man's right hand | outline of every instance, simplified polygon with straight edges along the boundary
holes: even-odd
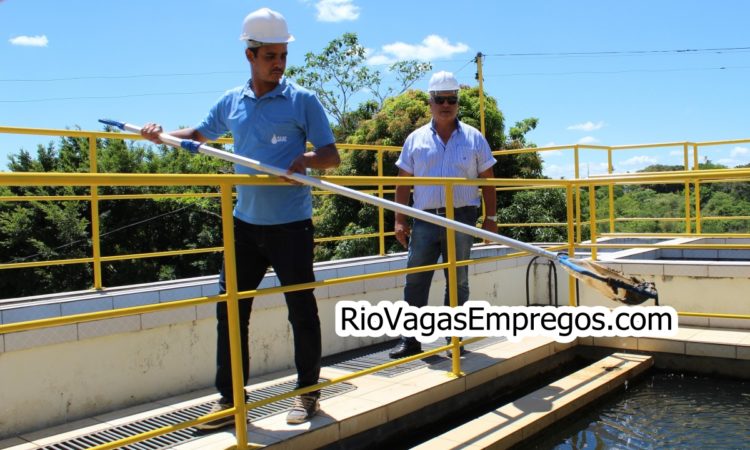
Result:
[[[158,135],[164,132],[164,131],[161,125],[153,123],[148,123],[141,128],[141,135],[145,138],[154,143],[158,144],[162,143]]]
[[[397,221],[394,226],[395,236],[398,241],[404,248],[408,248],[408,244],[410,235],[410,228],[405,220],[403,221]]]

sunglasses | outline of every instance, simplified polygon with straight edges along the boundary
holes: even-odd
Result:
[[[456,96],[435,96],[434,95],[433,100],[436,104],[442,105],[447,101],[449,105],[455,105],[458,101],[458,97]]]

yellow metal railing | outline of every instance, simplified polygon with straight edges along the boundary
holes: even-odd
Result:
[[[215,193],[193,193],[100,195],[96,187],[90,186],[90,195],[46,196],[1,196],[0,201],[9,202],[34,201],[88,201],[91,205],[91,257],[83,258],[36,262],[0,263],[0,270],[71,264],[92,264],[93,274],[92,289],[103,289],[101,262],[173,256],[183,254],[215,253],[221,251],[223,247],[213,247],[185,250],[175,250],[138,254],[101,256],[99,205],[101,201],[115,200],[220,197]],[[613,152],[626,150],[677,147],[682,148],[685,171],[699,171],[699,150],[704,147],[749,143],[750,139],[697,142],[678,142],[613,146],[587,145],[582,144],[494,151],[494,155],[515,155],[524,153],[569,150],[573,151],[575,180],[580,180],[580,150],[607,150],[608,174],[613,174]],[[683,222],[687,234],[701,234],[704,221],[737,220],[750,220],[747,216],[718,217],[701,216],[700,187],[702,183],[746,181],[750,178],[740,176],[733,179],[710,179],[694,178],[690,181],[683,181],[685,188],[685,217],[615,218],[614,183],[603,183],[599,186],[608,188],[608,213],[609,233],[616,233],[616,223],[621,222],[655,221],[660,222]],[[140,140],[141,136],[128,133],[10,127],[0,127],[0,133],[87,138],[89,145],[89,173],[97,173],[97,138]],[[337,144],[344,151],[377,151],[377,178],[369,178],[367,182],[377,186],[376,190],[362,189],[368,193],[375,193],[382,198],[395,192],[382,182],[384,173],[383,158],[386,151],[399,152],[401,147],[351,144]],[[370,233],[316,238],[315,243],[324,243],[358,239],[378,239],[378,254],[386,255],[386,238],[393,235],[393,231],[386,231],[384,208],[378,207],[378,233]],[[600,221],[582,220],[581,195],[580,190],[586,183],[579,183],[573,190],[575,237],[576,242],[582,241],[582,229]],[[524,227],[566,227],[567,223],[537,223],[499,223],[499,228]],[[554,186],[525,183],[521,186],[497,186],[497,191],[561,188]],[[637,174],[620,174],[617,178],[624,177],[638,181]],[[233,140],[224,138],[214,141],[221,144],[231,144]],[[690,185],[694,187],[695,204],[691,205]],[[597,187],[589,185],[589,198]],[[326,192],[314,191],[313,195],[331,195]],[[481,65],[481,55],[477,55],[477,64]],[[694,207],[695,215],[690,214]],[[691,155],[693,164],[690,168]]]
[[[229,415],[234,415],[237,428],[237,448],[243,449],[249,447],[245,441],[247,408],[252,408],[344,381],[449,349],[456,349],[476,339],[460,342],[454,337],[450,344],[422,354],[392,362],[303,389],[297,390],[261,401],[245,404],[242,382],[237,313],[237,302],[251,297],[320,287],[374,278],[447,268],[451,287],[449,297],[451,306],[457,306],[456,279],[455,268],[475,261],[457,261],[453,244],[455,237],[452,231],[448,231],[449,249],[448,260],[441,264],[320,281],[298,285],[238,292],[234,267],[234,241],[232,225],[233,186],[239,184],[272,184],[284,182],[268,176],[206,175],[154,175],[100,174],[93,172],[86,174],[42,173],[0,173],[0,185],[15,186],[46,185],[71,186],[90,186],[92,196],[76,196],[75,200],[99,201],[105,196],[97,196],[98,189],[103,186],[215,186],[220,192],[211,195],[221,197],[222,247],[190,250],[195,252],[224,250],[227,285],[225,294],[157,304],[0,325],[0,334],[78,323],[221,301],[227,302],[230,319],[230,337],[234,384],[235,408],[174,426],[167,427],[97,447],[101,449],[115,448]],[[593,179],[553,180],[492,179],[470,180],[446,178],[352,177],[324,177],[329,181],[348,186],[378,186],[378,197],[385,193],[384,186],[444,184],[446,191],[448,218],[452,217],[451,201],[453,188],[457,184],[480,186],[491,185],[499,189],[564,189],[567,210],[565,226],[567,231],[566,250],[573,257],[576,248],[607,248],[614,246],[627,249],[628,245],[597,243],[597,236],[596,199],[593,193],[596,187],[641,183],[681,183],[686,185],[729,180],[744,180],[750,178],[750,169],[736,169],[731,171],[719,170],[702,171],[696,170],[655,174],[615,175]],[[580,197],[579,190],[583,188],[589,188],[589,227],[591,231],[591,244],[580,244]],[[91,258],[51,262],[57,264],[84,263],[99,263],[113,258],[162,256],[157,254],[118,256],[103,256],[94,251]],[[681,316],[699,315],[710,317],[750,318],[742,315],[681,312]],[[457,351],[454,351],[450,376],[461,376],[461,364]],[[569,282],[569,302],[575,304],[575,283]],[[694,248],[725,248],[721,245],[693,244]],[[382,152],[387,149],[379,149],[378,173],[382,175]],[[633,247],[666,248],[670,246],[655,244],[649,245],[639,244]],[[378,234],[381,242],[386,233],[381,224]],[[683,234],[695,237],[701,233],[697,229]],[[501,259],[515,257],[521,253],[492,258]],[[93,139],[103,133],[83,134]],[[696,215],[696,223],[700,224],[699,211]],[[139,195],[134,198],[148,198],[148,195]],[[732,249],[749,247],[732,245]],[[692,247],[680,244],[679,249]],[[381,210],[380,219],[382,224],[384,214]],[[118,138],[127,137],[115,132]],[[610,216],[610,225],[616,221]],[[51,264],[46,262],[25,264]],[[723,237],[735,236],[722,233]],[[1,199],[6,202],[17,199]],[[697,143],[693,148],[697,153]]]
[[[528,148],[495,151],[492,155],[515,155],[528,153],[569,150],[573,152],[574,179],[581,179],[581,172],[580,150],[607,151],[607,175],[614,175],[613,156],[614,152],[633,150],[672,148],[681,148],[683,155],[683,161],[684,171],[706,172],[699,168],[700,151],[713,147],[750,143],[750,139],[736,139],[730,140],[691,142],[675,142],[610,146],[578,144]],[[701,184],[720,182],[750,181],[746,175],[739,175],[735,180],[729,177],[723,178],[714,178],[690,177],[690,181],[684,181],[684,204],[685,216],[681,218],[615,218],[614,191],[614,183],[603,183],[599,185],[608,189],[609,233],[615,233],[615,222],[624,222],[634,220],[680,221],[684,223],[686,233],[692,234],[692,229],[697,234],[702,233],[702,225],[703,221],[730,220],[726,217],[718,217],[702,216],[700,198]],[[579,189],[574,189],[576,237],[579,242],[582,237],[582,227],[587,226],[587,221],[581,220],[581,197]],[[643,173],[624,173],[617,176],[639,180],[643,183],[649,183],[638,177]],[[653,178],[650,183],[660,184],[664,181]],[[565,226],[561,223],[539,225],[542,226]],[[730,173],[737,174],[737,169],[723,169]],[[691,204],[691,185],[694,193],[694,204]],[[744,216],[740,216],[735,219],[749,220]],[[690,214],[694,208],[695,216]],[[671,184],[678,182],[670,180]],[[580,187],[586,183],[579,183]],[[596,176],[594,178],[604,178]]]
[[[96,447],[100,449],[116,448],[229,415],[234,415],[237,428],[236,436],[247,436],[246,420],[247,408],[260,406],[327,386],[450,349],[456,350],[462,344],[454,337],[450,344],[419,355],[391,362],[317,385],[294,391],[261,401],[245,404],[242,382],[237,313],[237,302],[252,297],[364,280],[389,275],[398,275],[428,270],[448,268],[451,288],[449,295],[451,306],[457,306],[456,279],[455,269],[461,265],[472,264],[472,261],[456,261],[455,251],[449,251],[447,262],[430,266],[346,277],[296,285],[241,292],[237,291],[234,263],[232,216],[232,187],[236,184],[268,183],[275,180],[260,176],[253,177],[230,175],[161,175],[47,174],[0,174],[0,185],[69,185],[98,187],[104,185],[215,185],[219,187],[221,198],[221,212],[223,227],[224,254],[227,280],[227,292],[222,295],[107,311],[66,316],[4,325],[0,325],[0,333],[8,333],[157,311],[220,301],[227,302],[230,319],[230,336],[234,383],[235,408],[177,425],[165,427],[139,435]],[[446,187],[448,203],[448,217],[452,216],[450,201],[454,184],[485,185],[506,185],[521,187],[530,180],[500,180],[494,179],[473,180],[451,179],[406,179],[395,177],[383,177],[380,181],[388,185],[442,183]],[[572,256],[576,246],[573,207],[573,191],[578,185],[590,186],[603,180],[531,180],[534,183],[566,189],[567,209],[568,251]],[[331,181],[347,184],[373,185],[374,180],[370,178],[344,177],[327,177]],[[450,376],[461,376],[461,364],[458,352],[454,351]],[[643,181],[668,180],[676,177],[667,175],[645,176]],[[453,249],[454,232],[448,230],[449,249]],[[571,302],[575,296],[575,283],[569,283]],[[247,441],[238,438],[237,448],[247,448]],[[744,316],[724,314],[720,317],[749,318]],[[604,247],[593,239],[591,246]],[[701,174],[710,178],[715,174]],[[463,345],[474,341],[466,340]],[[737,172],[734,176],[746,174]]]

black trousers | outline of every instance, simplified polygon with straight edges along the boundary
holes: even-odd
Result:
[[[238,291],[255,290],[266,273],[269,266],[273,268],[282,286],[315,281],[313,270],[313,228],[311,219],[276,225],[253,225],[234,218],[234,225]],[[321,365],[321,333],[317,305],[312,289],[285,293],[288,310],[288,318],[293,330],[295,362],[298,375],[297,388],[310,386],[318,383]],[[217,307],[217,370],[215,384],[218,391],[227,402],[232,400],[232,384],[227,309],[225,302],[218,302]],[[249,372],[249,347],[248,342],[249,322],[253,299],[239,300],[239,326],[241,338],[243,367],[243,385],[247,384]],[[220,276],[220,292],[227,292],[223,267]]]

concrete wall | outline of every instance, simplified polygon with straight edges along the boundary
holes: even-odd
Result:
[[[215,304],[208,304],[154,313],[0,335],[0,438],[212,386],[215,370]],[[36,298],[26,302],[0,304],[0,318],[7,323],[153,303],[160,303],[218,293],[215,276],[178,283],[165,283],[92,293],[74,293],[68,297]],[[251,377],[293,367],[292,337],[283,294],[274,294],[256,297],[251,318]],[[339,300],[367,300],[373,302],[403,299],[404,276],[386,276],[381,278],[324,287],[316,290],[322,326],[324,356],[390,339],[376,338],[339,337],[335,334],[334,307]],[[470,266],[472,299],[495,299],[512,304],[523,304],[523,287],[514,282],[525,272],[524,262],[527,258],[487,262]],[[319,280],[400,269],[406,267],[404,254],[390,257],[345,261],[316,265],[316,276]],[[441,304],[444,287],[443,274],[435,274],[431,291],[431,303]],[[474,251],[475,258],[504,254],[508,250],[500,247],[485,247]],[[278,282],[273,275],[268,275],[261,286],[268,287],[276,286]]]
[[[215,305],[209,304],[155,313],[0,335],[0,438],[212,386],[215,366]],[[750,263],[682,262],[628,260],[607,263],[611,268],[656,281],[662,305],[673,305],[677,310],[749,314]],[[215,294],[217,289],[215,276],[200,279],[86,293],[35,299],[31,302],[0,304],[0,321],[7,323],[143,304],[164,302]],[[251,377],[293,367],[293,348],[285,303],[281,294],[256,297],[251,323]],[[389,338],[342,338],[335,334],[334,309],[338,300],[366,300],[373,302],[402,299],[405,276],[390,276],[316,289],[322,324],[324,356],[374,343]],[[484,261],[480,259],[506,254],[508,249],[495,246],[475,247],[472,257],[481,261],[469,267],[472,299],[486,300],[495,305],[526,305],[525,278],[530,257]],[[315,277],[319,280],[405,268],[405,255],[317,264]],[[532,266],[530,291],[531,303],[547,303],[547,264],[538,260],[540,264]],[[687,318],[680,323],[750,328],[750,321]],[[581,305],[620,306],[590,289],[581,289]],[[444,278],[441,270],[435,274],[430,294],[431,304],[441,305],[444,292]],[[568,275],[557,267],[559,305],[568,305]],[[270,274],[260,286],[271,287],[278,283]]]

